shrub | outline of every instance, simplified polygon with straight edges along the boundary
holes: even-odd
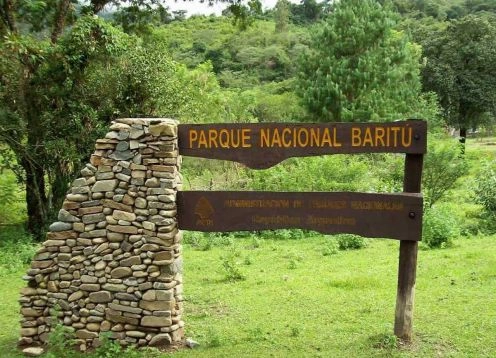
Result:
[[[424,160],[424,167],[422,181],[423,190],[426,207],[431,207],[446,194],[446,192],[453,188],[458,178],[459,178],[468,172],[468,165],[466,160],[460,156],[460,149],[459,144],[434,142],[429,144],[428,150]]]
[[[339,249],[339,244],[335,241],[337,240],[329,239],[326,243],[324,248],[322,252],[323,256],[329,256],[337,254]]]
[[[245,280],[246,277],[239,267],[240,266],[236,259],[236,253],[230,253],[225,256],[221,257],[223,272],[225,276],[225,280],[229,282],[233,282]]]
[[[458,233],[458,225],[452,214],[444,210],[434,207],[424,211],[422,240],[425,245],[430,248],[443,248],[451,246],[452,240]]]
[[[479,175],[477,176],[474,190],[476,196],[475,198],[477,203],[482,205],[486,212],[496,214],[496,162],[494,163],[487,163],[483,166],[481,171]]]
[[[360,249],[366,247],[366,242],[364,238],[358,235],[352,234],[338,234],[340,235],[336,235],[337,240],[339,249],[342,250],[353,250]]]
[[[36,252],[37,245],[34,244],[32,237],[25,233],[24,229],[19,226],[8,226],[0,231],[0,274],[14,272],[24,268],[25,265],[30,263]]]

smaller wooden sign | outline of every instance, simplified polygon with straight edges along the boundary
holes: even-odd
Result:
[[[341,123],[311,124],[279,123],[239,124],[209,124],[191,125],[179,124],[178,129],[178,144],[181,155],[188,156],[236,161],[253,168],[261,169],[270,167],[288,158],[329,154],[372,153],[397,153],[422,154],[426,152],[426,145],[427,127],[426,122],[417,120],[383,123]]]
[[[180,229],[209,232],[244,231],[291,228],[307,229],[329,234],[346,233],[357,234],[367,237],[417,241],[421,239],[422,216],[422,197],[418,194],[377,194],[346,192],[257,192],[235,191],[216,192],[208,191],[187,191],[178,193],[177,201],[178,211],[178,224]]]

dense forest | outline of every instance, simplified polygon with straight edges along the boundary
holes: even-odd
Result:
[[[471,0],[362,1],[352,0],[318,2],[311,0],[295,3],[279,0],[274,8],[263,11],[260,1],[230,2],[222,16],[185,16],[185,12],[169,12],[167,4],[154,1],[123,1],[95,0],[80,3],[74,0],[1,0],[0,51],[0,151],[2,168],[11,170],[25,187],[29,232],[39,239],[61,202],[75,171],[87,162],[94,140],[102,134],[111,119],[118,117],[160,116],[177,118],[184,123],[226,122],[387,121],[403,118],[425,118],[433,134],[457,129],[463,144],[468,131],[490,130],[494,126],[496,55],[496,5],[495,1]],[[186,166],[191,185],[217,187],[230,183],[235,186],[260,187],[272,176],[290,178],[296,165],[303,173],[341,159],[332,158],[319,163],[288,161],[282,168],[260,174],[249,174],[237,166],[216,164],[207,169],[201,161]],[[453,150],[439,147],[433,142],[433,155],[454,155]],[[328,190],[333,181],[321,181],[313,190]],[[9,197],[13,184],[1,186],[1,197]],[[427,202],[430,207],[437,198],[427,186]],[[357,161],[374,161],[378,158],[368,157]],[[442,185],[454,184],[450,177]],[[229,180],[234,174],[239,180]],[[378,184],[395,186],[399,183]]]
[[[177,232],[177,252],[184,255],[186,332],[200,348],[175,352],[174,356],[239,356],[460,357],[495,356],[494,292],[496,288],[496,137],[496,0],[280,0],[268,10],[260,0],[207,0],[226,5],[220,16],[189,16],[186,11],[172,11],[164,0],[0,0],[0,297],[0,356],[21,357],[16,348],[19,330],[47,336],[46,357],[82,357],[71,348],[88,349],[87,357],[162,357],[171,352],[134,350],[133,343],[152,341],[128,323],[98,337],[99,347],[87,347],[62,325],[26,320],[19,324],[19,290],[27,285],[20,280],[45,237],[78,173],[89,161],[97,139],[105,136],[114,118],[171,117],[182,123],[274,123],[388,122],[421,118],[428,123],[428,151],[423,160],[423,221],[417,274],[418,280],[414,337],[405,341],[391,333],[399,242],[392,240],[370,240],[354,234],[324,235],[306,230],[292,229],[223,233]],[[183,190],[336,191],[372,193],[403,192],[405,156],[379,153],[290,158],[269,169],[252,170],[239,163],[184,157],[181,170]],[[79,290],[71,305],[82,318],[66,309],[64,323],[77,321],[76,326],[101,328],[101,305],[80,305],[86,294]],[[151,262],[151,257],[126,241],[101,244],[115,250],[104,259],[95,257],[101,275],[111,276],[104,260],[137,254]],[[28,271],[26,277],[40,289],[26,288],[37,308],[47,306],[37,293],[47,294],[49,304],[56,302],[57,287],[46,287],[41,271]],[[60,272],[73,271],[94,248],[77,248],[76,264],[63,253]],[[138,290],[134,295],[123,293],[132,309],[142,298]],[[82,282],[76,273],[65,285],[67,293]],[[122,346],[112,340],[124,331],[131,332]],[[50,253],[50,262],[60,263],[58,253]],[[61,313],[48,307],[52,319]]]

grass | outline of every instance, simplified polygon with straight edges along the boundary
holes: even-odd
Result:
[[[445,357],[488,357],[496,355],[496,312],[494,308],[494,293],[496,289],[496,249],[493,236],[456,240],[453,248],[441,250],[420,251],[419,256],[414,327],[415,335],[412,345],[395,347],[392,334],[396,288],[398,242],[390,240],[370,240],[368,248],[326,256],[322,254],[329,238],[321,237],[297,240],[264,241],[255,249],[251,239],[240,239],[226,246],[214,246],[205,252],[186,245],[184,250],[185,294],[186,298],[184,319],[187,324],[187,336],[201,343],[201,349],[178,351],[173,357],[300,357],[305,356],[368,357],[372,356],[413,357],[438,356]],[[23,269],[0,277],[0,327],[0,357],[16,357],[15,346],[18,333],[18,291],[23,285],[21,278]],[[234,262],[244,274],[245,279],[234,282],[227,280],[221,257],[234,253]],[[289,263],[296,257],[297,264],[294,268]]]
[[[265,240],[258,237],[212,239],[184,247],[184,275],[186,336],[200,342],[200,348],[161,355],[179,357],[496,357],[496,310],[495,306],[496,278],[496,236],[476,236],[456,239],[452,248],[437,250],[423,250],[419,251],[414,317],[414,339],[411,345],[400,344],[392,334],[396,293],[398,242],[391,240],[369,240],[366,248],[354,251],[336,251],[329,238],[321,236],[291,240],[282,235],[276,240]],[[25,283],[21,280],[33,250],[28,239],[19,240],[19,223],[26,219],[21,194],[12,184],[13,175],[2,173],[0,183],[8,183],[0,189],[15,190],[16,200],[0,204],[0,223],[12,223],[17,225],[0,227],[0,357],[21,357],[16,348],[19,330],[18,293]],[[467,158],[472,164],[471,171],[452,192],[444,203],[463,226],[478,227],[477,217],[480,207],[473,203],[469,188],[483,160],[494,160],[496,152],[489,146],[468,140]],[[471,223],[467,224],[467,213],[471,213]],[[456,204],[450,200],[451,196],[457,198]]]

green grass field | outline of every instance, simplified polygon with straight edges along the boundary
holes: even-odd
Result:
[[[369,240],[366,248],[355,251],[341,251],[329,256],[332,238],[323,236],[310,237],[297,240],[288,239],[232,238],[201,239],[200,246],[184,245],[184,283],[186,336],[200,343],[200,347],[193,350],[186,349],[173,353],[153,354],[153,356],[194,357],[496,357],[496,236],[471,235],[455,239],[452,248],[419,251],[414,319],[414,340],[410,345],[397,344],[393,333],[399,242],[392,240]],[[32,255],[32,248],[19,226],[0,226],[0,357],[22,357],[16,347],[19,330],[18,300],[26,263]],[[477,226],[477,215],[481,207],[474,204],[470,188],[483,163],[495,159],[495,147],[470,138],[466,154],[472,169],[443,204],[462,226]],[[18,224],[26,219],[21,190],[14,201],[0,203],[1,224]],[[1,182],[16,190],[13,175],[4,173]],[[237,273],[245,276],[244,280],[230,281]],[[152,357],[151,353],[143,353],[142,357]]]
[[[326,256],[322,255],[330,238],[318,237],[300,240],[258,241],[255,246],[250,238],[235,240],[225,245],[214,245],[209,251],[199,251],[186,244],[184,253],[185,307],[186,335],[202,344],[199,349],[179,351],[173,356],[216,357],[355,357],[386,356],[417,357],[492,357],[496,355],[496,311],[495,307],[496,277],[496,248],[494,236],[457,240],[451,249],[419,251],[414,325],[415,337],[412,345],[393,348],[391,343],[396,289],[398,242],[390,240],[369,240],[368,248]],[[24,272],[18,271],[1,277],[0,326],[0,357],[13,357],[17,355],[15,346],[18,334],[18,290],[24,285],[20,278]],[[221,258],[233,254],[236,266],[246,276],[244,281],[228,282]]]

